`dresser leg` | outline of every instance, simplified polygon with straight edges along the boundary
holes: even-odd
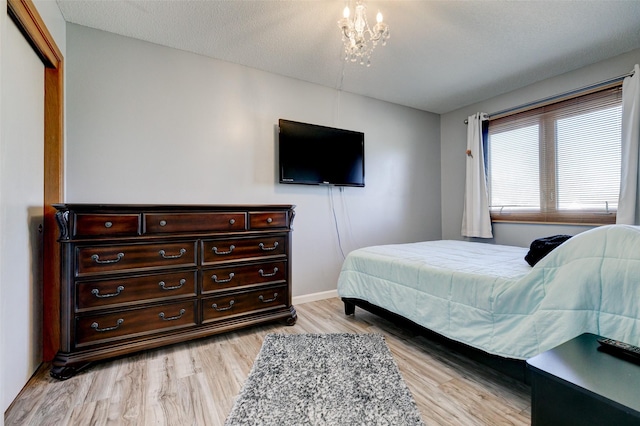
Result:
[[[66,380],[74,376],[81,371],[88,367],[92,363],[88,362],[86,363],[77,365],[69,366],[52,366],[50,372],[50,376],[56,379],[61,380]]]
[[[292,326],[296,323],[297,319],[297,313],[293,305],[290,308],[291,312],[291,316],[287,318],[286,319],[286,325],[291,326]]]

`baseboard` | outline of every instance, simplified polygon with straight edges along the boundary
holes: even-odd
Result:
[[[337,290],[332,290],[310,294],[298,296],[294,296],[292,299],[292,305],[298,305],[311,302],[327,299],[331,298],[338,297]]]

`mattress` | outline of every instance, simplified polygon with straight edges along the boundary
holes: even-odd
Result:
[[[340,297],[361,299],[400,315],[437,333],[495,355],[517,359],[526,359],[586,332],[602,335],[634,344],[640,344],[640,227],[621,225],[611,225],[593,229],[571,238],[531,268],[524,259],[527,248],[473,242],[446,240],[367,247],[351,252],[345,260],[338,281],[338,293]]]

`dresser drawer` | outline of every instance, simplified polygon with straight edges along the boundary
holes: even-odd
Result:
[[[202,300],[202,311],[203,322],[207,322],[225,319],[267,309],[286,307],[288,303],[288,291],[286,285],[269,287],[265,289],[247,291],[218,296],[209,297]]]
[[[271,237],[265,237],[241,239],[205,240],[202,242],[203,248],[202,252],[203,264],[208,264],[231,261],[239,259],[248,259],[275,256],[282,256],[286,254],[285,240],[285,236],[273,236]]]
[[[188,327],[196,325],[196,300],[160,305],[144,308],[119,311],[97,315],[76,318],[76,343],[77,347],[98,343],[135,337],[172,329]]]
[[[275,211],[273,212],[250,212],[249,215],[250,229],[258,229],[281,228],[288,228],[287,212],[281,212]]]
[[[203,270],[202,285],[202,293],[208,293],[231,288],[286,280],[286,262],[281,261],[246,265],[241,265]]]
[[[187,266],[196,266],[196,241],[190,241],[165,243],[81,247],[77,248],[77,276],[81,275],[130,270],[139,268],[144,269],[164,267]]]
[[[190,297],[196,297],[197,270],[192,270],[187,271],[135,276],[128,276],[116,279],[81,281],[76,283],[77,311],[81,311],[117,305],[138,303],[169,298]]]
[[[155,234],[178,233],[201,232],[234,231],[243,231],[246,227],[246,214],[241,212],[240,213],[228,212],[219,212],[217,213],[148,213],[144,214],[144,232],[147,234]]]
[[[73,237],[102,236],[134,236],[139,235],[140,227],[139,214],[85,214],[79,213],[75,215],[73,225]]]

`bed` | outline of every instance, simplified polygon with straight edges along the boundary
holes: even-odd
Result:
[[[353,251],[346,257],[338,281],[338,294],[345,303],[346,313],[352,313],[355,305],[378,308],[399,316],[447,338],[491,355],[516,360],[524,360],[558,345],[585,332],[589,332],[640,345],[640,227],[624,225],[608,225],[583,232],[567,240],[532,267],[524,259],[529,249],[525,248],[474,242],[445,240],[367,247]]]

